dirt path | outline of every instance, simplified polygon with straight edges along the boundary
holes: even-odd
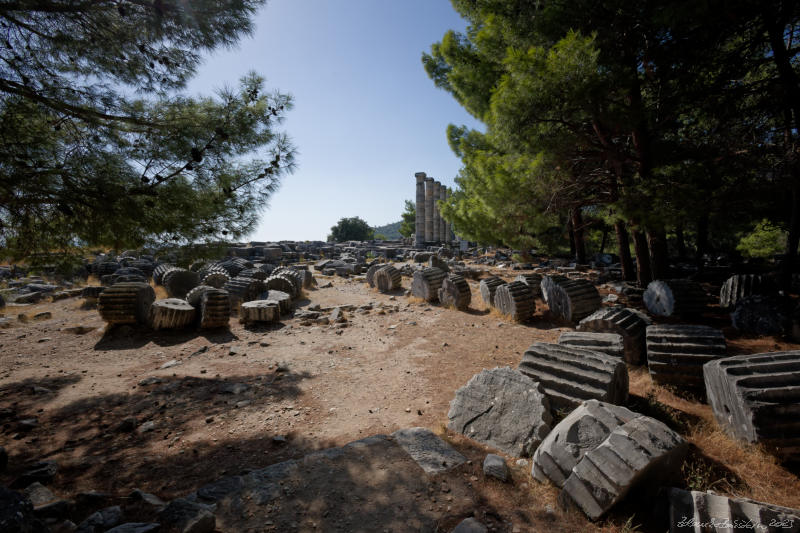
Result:
[[[346,326],[301,325],[302,318],[287,318],[277,325],[261,329],[246,329],[232,319],[229,332],[154,332],[122,326],[108,331],[95,310],[81,308],[77,299],[6,309],[6,316],[50,311],[53,317],[21,323],[0,331],[0,441],[11,457],[8,471],[0,476],[0,483],[9,483],[27,461],[53,459],[61,466],[53,490],[67,494],[94,489],[120,495],[138,487],[167,499],[183,495],[221,476],[262,467],[375,434],[388,434],[398,429],[417,426],[432,428],[478,462],[469,467],[479,474],[482,448],[445,431],[447,410],[456,390],[481,369],[517,365],[524,350],[534,341],[554,342],[568,326],[550,323],[540,309],[531,325],[516,325],[485,309],[475,282],[471,281],[473,303],[469,312],[459,312],[404,297],[401,291],[389,296],[372,290],[362,281],[322,277],[321,286],[331,281],[331,287],[311,290],[301,304],[304,309],[348,305]],[[513,485],[497,486],[480,481],[474,508],[496,514],[504,531],[513,513],[523,513],[529,522],[555,501],[551,488],[528,485],[527,469],[518,467]],[[708,407],[682,399],[652,385],[645,371],[632,377],[632,393],[643,399],[649,390],[677,411],[711,416]],[[772,466],[781,486],[747,495],[773,494],[772,503],[800,507],[800,497],[791,488],[792,475],[778,465]],[[742,341],[750,351],[796,347],[773,339]],[[78,335],[63,329],[77,325],[96,329]],[[19,420],[36,419],[32,428],[22,429]],[[626,517],[616,515],[608,523],[612,529]],[[701,433],[696,442],[708,442],[707,433]]]

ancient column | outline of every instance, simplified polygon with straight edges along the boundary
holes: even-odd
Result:
[[[425,239],[425,184],[426,172],[415,173],[416,183],[415,227],[414,247],[422,247]]]
[[[450,226],[444,218],[442,218],[442,241],[446,242],[450,242]],[[443,202],[447,202],[447,198],[450,194],[446,187],[442,187],[442,191],[440,194]],[[438,214],[441,216],[441,213]]]
[[[425,229],[424,233],[425,241],[429,242],[433,241],[433,218],[434,214],[433,199],[433,178],[427,177],[424,178],[425,186]]]
[[[441,185],[439,181],[433,183],[433,202],[434,208],[433,231],[433,240],[438,243],[442,240],[441,229],[441,220],[438,206],[438,202],[441,198]]]

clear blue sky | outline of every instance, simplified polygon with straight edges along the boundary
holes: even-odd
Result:
[[[234,85],[240,76],[253,69],[267,78],[266,87],[293,94],[295,106],[283,126],[299,150],[297,171],[286,178],[263,214],[258,229],[248,240],[324,240],[332,227],[341,217],[360,216],[373,227],[400,220],[404,199],[415,199],[415,172],[423,171],[452,188],[461,163],[448,148],[445,131],[448,123],[478,125],[448,93],[436,88],[421,66],[421,55],[449,29],[462,31],[466,25],[447,0],[272,0],[257,14],[255,34],[231,50],[221,50],[208,57],[189,87],[191,92],[208,94],[224,85]]]

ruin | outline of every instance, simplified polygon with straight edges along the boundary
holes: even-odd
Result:
[[[449,242],[453,240],[452,227],[440,216],[438,202],[446,200],[450,194],[448,188],[432,178],[427,176],[426,172],[416,172],[415,177],[416,181],[415,228],[414,247],[423,248],[429,244],[440,244]]]

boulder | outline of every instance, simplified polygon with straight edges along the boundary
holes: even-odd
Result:
[[[280,307],[278,302],[273,300],[256,300],[243,303],[240,308],[240,322],[249,325],[257,322],[270,323],[277,321],[280,317]]]
[[[448,413],[448,427],[475,440],[493,447],[515,457],[530,456],[550,430],[552,420],[549,403],[540,385],[534,380],[511,368],[496,368],[491,370],[484,370],[471,378],[467,384],[457,390]]]
[[[111,287],[107,288],[100,293],[98,300],[98,311],[103,320],[110,324],[146,324],[149,316],[150,305],[155,301],[155,293],[152,287],[146,283],[119,283]]]

